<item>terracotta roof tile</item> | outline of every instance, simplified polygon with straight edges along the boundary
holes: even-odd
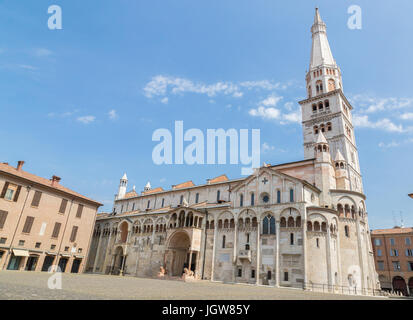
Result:
[[[132,190],[132,191],[126,193],[124,198],[129,198],[138,196],[139,195],[135,192],[137,191]]]
[[[143,195],[151,194],[153,193],[160,192],[164,191],[162,187],[160,187],[146,191],[142,192]]]
[[[102,206],[102,204],[94,200],[84,196],[72,190],[67,188],[56,182],[52,186],[52,181],[48,179],[44,178],[38,176],[22,170],[18,170],[14,167],[4,163],[0,163],[0,172],[2,172],[33,182],[43,186],[57,190],[88,201],[92,202],[98,206]]]
[[[400,234],[413,233],[413,228],[393,228],[391,229],[377,229],[372,231],[371,234],[373,235],[392,234]]]
[[[227,181],[229,180],[227,176],[224,174],[222,175],[221,175],[212,179],[209,179],[208,182],[210,184],[214,183]]]
[[[184,188],[195,186],[193,182],[191,181],[186,181],[188,182],[181,183],[177,185],[172,186],[173,191],[174,190]]]

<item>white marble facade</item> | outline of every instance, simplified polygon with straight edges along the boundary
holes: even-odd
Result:
[[[98,215],[87,267],[88,272],[119,274],[153,277],[157,275],[161,266],[165,268],[169,277],[181,277],[184,267],[190,268],[198,279],[282,286],[303,287],[312,290],[371,294],[373,289],[379,289],[370,240],[369,227],[351,115],[352,107],[345,97],[342,88],[341,72],[332,55],[327,38],[325,25],[317,10],[312,28],[313,40],[310,68],[306,77],[308,97],[301,102],[303,118],[304,160],[277,165],[265,165],[246,178],[230,180],[224,175],[208,180],[204,185],[195,185],[190,181],[173,186],[171,190],[152,189],[149,183],[139,195],[135,190],[127,192],[127,176],[122,177],[112,212]]]

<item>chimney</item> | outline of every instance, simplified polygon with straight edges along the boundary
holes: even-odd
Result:
[[[55,175],[53,175],[51,180],[52,182],[52,186],[54,186],[60,182],[61,178]]]
[[[17,168],[15,168],[19,171],[21,171],[22,168],[25,162],[26,161],[18,161]]]

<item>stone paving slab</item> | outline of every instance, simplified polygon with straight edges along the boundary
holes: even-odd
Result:
[[[88,274],[62,274],[62,289],[48,289],[48,280],[51,274],[42,272],[10,271],[0,271],[0,300],[16,299],[21,300],[51,299],[56,300],[77,300],[81,299],[92,300],[112,299],[114,300],[129,299],[150,300],[154,299],[167,300],[226,300],[230,299],[239,300],[338,300],[389,299],[382,297],[375,297],[355,296],[317,293],[295,289],[235,284],[226,284],[207,281],[189,282],[154,279]]]

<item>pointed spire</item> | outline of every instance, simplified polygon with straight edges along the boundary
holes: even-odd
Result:
[[[125,172],[121,179],[122,180],[128,180],[127,177],[126,173]]]
[[[340,151],[339,149],[336,154],[335,159],[334,161],[336,162],[340,162],[345,161],[345,160],[341,152]]]
[[[319,131],[319,133],[317,137],[316,144],[328,144],[328,143],[323,133],[321,132],[323,131]]]
[[[151,185],[149,181],[148,181],[146,185],[145,186],[144,190],[146,191],[151,190]]]
[[[335,66],[336,64],[331,51],[327,36],[326,29],[326,25],[321,18],[318,8],[316,8],[315,12],[314,23],[311,29],[312,35],[312,46],[310,66],[310,71],[314,68],[324,65]]]
[[[321,17],[319,11],[319,10],[316,6],[315,11],[316,9],[315,13],[314,24],[321,23],[322,23]]]

